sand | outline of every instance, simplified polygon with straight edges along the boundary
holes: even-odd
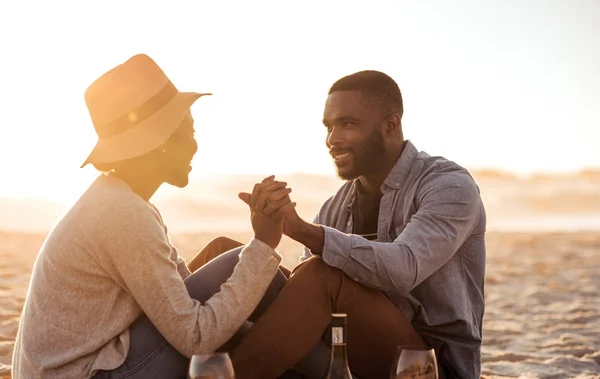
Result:
[[[488,254],[482,376],[490,378],[600,378],[600,299],[598,292],[600,281],[600,232],[586,232],[565,234],[488,232]],[[0,233],[0,378],[9,378],[13,344],[33,262],[44,237],[40,234]],[[174,241],[188,259],[219,233],[174,235]],[[280,247],[286,265],[292,267],[296,264],[299,246],[286,237]],[[228,234],[240,240],[247,240],[248,233]]]

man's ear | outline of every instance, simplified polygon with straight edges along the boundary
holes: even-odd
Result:
[[[401,132],[401,118],[399,114],[398,113],[394,113],[387,117],[386,122],[386,134],[390,135],[396,133]]]

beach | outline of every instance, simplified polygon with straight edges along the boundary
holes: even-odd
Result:
[[[595,197],[600,187],[600,176],[588,174],[574,178],[539,178],[524,180],[488,173],[477,178],[488,210],[487,259],[485,294],[486,306],[483,327],[482,376],[486,378],[600,378],[600,255],[600,228],[588,222],[583,229],[584,220],[598,220],[600,212],[600,204]],[[173,241],[185,258],[189,259],[215,237],[223,235],[245,242],[251,238],[247,209],[236,197],[237,190],[249,188],[257,178],[238,178],[224,184],[204,184],[201,191],[192,185],[183,196],[170,197],[167,192],[157,197],[157,203],[170,230]],[[9,378],[12,350],[33,264],[46,232],[13,231],[0,231],[0,378]],[[339,184],[338,180],[302,177],[288,179],[302,216],[308,220]],[[292,269],[297,263],[302,247],[285,236],[278,249],[283,257],[283,265]]]
[[[482,375],[489,378],[589,378],[600,377],[600,298],[598,294],[600,258],[600,232],[568,233],[524,233],[490,232],[487,239],[488,262],[486,280],[486,307],[484,323],[482,358],[483,364]],[[33,263],[44,236],[39,234],[0,233],[0,357],[0,378],[9,378],[13,345]],[[199,233],[174,235],[174,242],[188,259],[217,235]],[[284,257],[284,264],[290,267],[296,265],[299,249],[296,243],[286,238],[279,249]],[[243,241],[250,237],[250,233],[236,233],[228,235]]]

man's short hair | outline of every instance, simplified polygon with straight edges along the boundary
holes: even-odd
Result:
[[[382,72],[371,70],[364,70],[348,75],[335,82],[331,87],[328,94],[338,91],[359,91],[369,103],[381,106],[384,111],[390,114],[397,113],[402,117],[403,111],[403,102],[401,92],[396,82],[389,76]]]

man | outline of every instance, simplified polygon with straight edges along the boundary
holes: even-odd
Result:
[[[388,378],[397,345],[428,346],[435,348],[441,377],[479,378],[484,304],[485,238],[486,216],[477,185],[466,170],[454,162],[418,151],[410,141],[404,139],[401,122],[403,107],[401,92],[393,79],[378,71],[361,71],[338,80],[331,88],[325,104],[323,122],[328,131],[326,143],[340,177],[347,181],[336,194],[325,202],[312,223],[302,220],[293,209],[287,211],[283,233],[307,247],[300,263],[278,297],[231,354],[238,378],[272,378],[293,366],[313,348],[326,333],[332,312],[348,313],[348,357],[352,372],[360,378]],[[270,203],[264,199],[245,194],[239,196],[259,213]]]

